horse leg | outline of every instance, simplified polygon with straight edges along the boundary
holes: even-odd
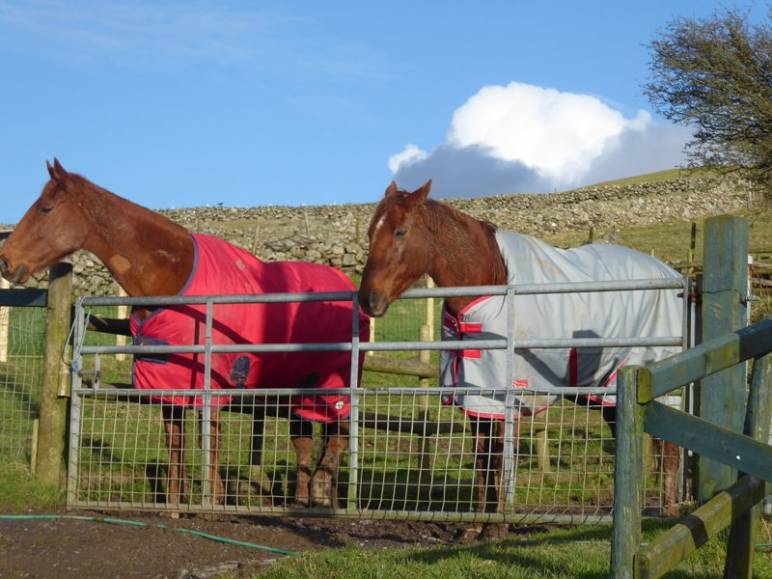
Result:
[[[163,405],[162,410],[167,447],[169,451],[169,474],[167,487],[166,500],[168,504],[180,504],[180,486],[182,486],[182,497],[189,497],[189,485],[187,469],[183,463],[184,441],[183,427],[184,423],[184,408],[172,405]]]
[[[612,438],[616,441],[616,406],[602,406],[601,409],[602,418],[607,424],[611,430]]]
[[[311,422],[295,417],[290,417],[290,434],[296,455],[297,468],[295,492],[295,504],[306,508],[309,504],[309,485],[311,478],[311,463],[313,451],[313,426]]]
[[[680,460],[678,446],[671,442],[655,438],[654,440],[660,454],[662,463],[663,491],[663,514],[670,516],[674,516],[678,515],[678,472]]]
[[[504,421],[489,421],[490,433],[488,437],[489,443],[486,490],[487,490],[486,502],[487,512],[504,513],[505,497],[503,482],[503,459]],[[509,525],[505,523],[488,523],[483,527],[482,538],[486,540],[496,540],[504,538],[508,532]]]
[[[218,460],[220,440],[220,418],[221,414],[219,409],[212,409],[211,413],[209,434],[210,442],[210,459],[209,468],[207,473],[213,504],[218,505],[223,503],[224,499],[224,487],[218,466]],[[203,413],[200,414],[199,442],[199,446],[202,446],[201,437],[203,433]]]
[[[472,418],[471,422],[474,439],[475,455],[475,485],[476,507],[479,512],[487,512],[504,513],[504,498],[501,486],[503,465],[503,422],[476,418]],[[508,531],[508,525],[504,523],[474,523],[467,528],[458,541],[465,543],[472,541],[481,536],[489,540],[500,538],[506,535]]]
[[[341,457],[348,447],[349,421],[339,421],[334,423],[324,425],[324,447],[323,454],[311,481],[311,505],[316,506],[328,507],[338,509],[338,492],[337,487],[339,466]]]

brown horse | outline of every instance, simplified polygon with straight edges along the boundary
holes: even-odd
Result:
[[[369,254],[359,289],[359,300],[367,314],[378,317],[384,315],[390,304],[423,275],[428,274],[439,287],[505,285],[508,281],[507,266],[496,239],[496,227],[490,223],[476,219],[444,204],[428,199],[431,185],[430,181],[412,193],[400,190],[393,181],[386,190],[385,196],[375,209],[368,231],[370,241]],[[475,448],[475,492],[478,511],[504,513],[502,482],[504,421],[469,413]],[[506,534],[508,525],[504,524],[473,525],[461,540],[475,539],[481,532],[484,538],[495,539]],[[675,497],[675,473],[677,469],[677,454],[672,452],[663,454],[671,463],[665,464],[667,497]],[[445,307],[452,317],[465,310],[478,297],[453,297],[445,300]],[[614,434],[615,406],[603,406],[602,411]]]
[[[35,273],[80,249],[91,252],[107,267],[118,284],[132,297],[177,295],[188,282],[199,254],[199,245],[188,231],[165,217],[120,197],[90,182],[82,176],[68,173],[55,158],[53,166],[47,163],[50,178],[36,202],[32,205],[0,250],[0,273],[12,283],[24,283]],[[311,423],[292,414],[290,428],[298,466],[295,500],[300,505],[335,506],[336,496],[335,482],[341,456],[347,445],[348,423],[345,417],[325,423],[325,448],[314,473],[311,466],[313,446]],[[170,462],[166,501],[171,504],[179,503],[181,494],[188,494],[189,484],[182,457],[184,406],[164,399],[162,409]],[[310,268],[326,280],[325,290],[351,291],[355,288],[342,273],[327,267],[297,262],[264,263],[256,261],[274,272],[296,271],[299,266]],[[217,465],[220,424],[219,410],[213,409],[211,427],[211,468],[208,474],[215,502],[222,502],[224,489]],[[276,384],[277,387],[315,387],[319,378],[315,367],[299,368],[283,358],[278,365],[281,379],[288,375],[283,372],[307,373],[296,382]],[[327,335],[351,335],[350,307],[347,315],[334,314],[335,327],[323,328]],[[157,321],[156,310],[143,308],[132,311],[132,324],[139,326],[149,320]],[[350,355],[345,355],[349,365],[340,368],[340,375],[350,377]],[[315,291],[313,281],[300,279],[306,291]],[[184,384],[166,384],[150,387],[165,388],[186,388]],[[265,358],[253,364],[264,369],[270,364]],[[332,308],[335,304],[320,302],[322,308]],[[292,331],[282,328],[280,336],[290,335]],[[330,341],[320,337],[315,342]]]

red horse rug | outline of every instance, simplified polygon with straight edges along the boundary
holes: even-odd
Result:
[[[213,236],[192,234],[195,252],[193,269],[187,282],[179,294],[183,296],[355,291],[354,284],[341,272],[331,267],[303,262],[263,262],[245,250]],[[351,342],[353,331],[352,302],[329,302],[214,304],[212,344],[234,344]],[[350,382],[351,352],[294,352],[290,353],[213,353],[211,361],[211,388],[215,390],[249,388],[291,388],[312,387],[323,389],[348,387]],[[205,343],[206,309],[204,304],[164,307],[156,310],[142,321],[132,315],[130,325],[135,345],[201,345]],[[133,386],[139,389],[173,389],[200,390],[204,388],[204,354],[136,355],[132,370]],[[349,412],[349,397],[339,395],[293,396],[293,411],[302,418],[329,423],[347,417]],[[169,404],[201,407],[201,396],[172,395],[155,397],[154,401]],[[359,335],[362,341],[369,340],[369,320],[360,310]],[[212,396],[214,403],[218,408],[230,402],[229,396]],[[363,359],[360,355],[359,374],[360,379]]]

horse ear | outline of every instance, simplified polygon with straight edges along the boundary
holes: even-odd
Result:
[[[387,197],[396,193],[397,193],[398,189],[396,182],[393,179],[385,191],[385,196]]]
[[[60,180],[66,177],[68,174],[57,158],[55,156],[54,161],[54,167],[53,165],[54,172],[58,179]]]
[[[53,167],[47,160],[46,163],[47,167],[50,177],[54,180],[60,182],[66,178],[68,174],[56,157],[55,156]]]
[[[416,190],[411,194],[411,198],[415,200],[416,202],[421,203],[425,202],[428,197],[431,190],[432,182],[430,178],[426,183]]]

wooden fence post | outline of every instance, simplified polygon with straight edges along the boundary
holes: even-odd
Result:
[[[702,291],[702,340],[707,341],[746,326],[747,320],[746,305],[747,287],[748,223],[734,216],[718,216],[705,221],[703,282]],[[742,432],[745,409],[746,364],[744,363],[704,378],[699,388],[698,403],[698,415],[709,422],[719,424],[736,432]],[[736,481],[737,472],[729,466],[700,457],[698,461],[697,500],[704,503],[717,492],[727,488]]]
[[[631,366],[620,369],[617,387],[617,435],[615,457],[615,473],[611,565],[611,576],[617,579],[632,579],[634,575],[635,555],[640,547],[641,539],[642,497],[644,481],[643,458],[644,406],[637,403],[637,390],[639,379],[649,372],[646,368]]]
[[[67,428],[67,397],[63,396],[60,388],[64,374],[69,375],[63,357],[68,339],[70,323],[70,310],[72,298],[72,265],[67,263],[59,263],[49,269],[48,301],[46,312],[46,333],[43,389],[41,400],[39,443],[36,468],[36,476],[42,483],[59,486],[64,479],[64,468],[65,439]]]
[[[373,315],[369,319],[369,342],[376,342],[376,319]],[[366,353],[367,356],[372,356],[376,352],[371,350]]]
[[[8,356],[8,343],[9,333],[10,311],[10,307],[0,307],[0,363],[4,363],[7,362]],[[0,277],[0,289],[8,289],[10,286],[8,281],[4,278]]]
[[[419,479],[419,494],[429,496],[431,484],[423,481],[433,470],[431,437],[422,436],[420,440]],[[434,341],[434,298],[426,298],[425,323],[420,329],[420,341],[429,342]],[[423,395],[418,403],[420,409],[418,418],[426,425],[430,420],[430,397]],[[419,354],[420,362],[428,365],[431,361],[431,351],[422,349]],[[418,383],[422,387],[429,387],[429,378],[421,378]],[[426,281],[426,288],[435,288],[433,279],[427,276]]]
[[[116,317],[119,319],[126,319],[129,315],[129,306],[125,305],[117,306],[117,312]],[[127,336],[120,334],[116,336],[116,346],[125,346],[127,343]],[[126,353],[119,353],[115,355],[117,361],[124,361],[128,359]],[[119,287],[118,294],[119,298],[128,296],[124,289]]]
[[[748,401],[744,427],[744,433],[759,441],[768,442],[770,431],[770,417],[772,413],[772,397],[769,390],[772,385],[772,354],[755,359],[753,364],[751,385],[748,395]],[[753,553],[761,509],[759,504],[739,516],[731,525],[727,549],[727,557],[725,563],[724,578],[751,578]]]
[[[435,323],[434,298],[430,297],[426,299],[425,323],[420,329],[420,341],[425,341],[430,342],[434,341],[434,327]],[[419,354],[419,358],[422,363],[430,364],[431,360],[431,352],[428,350],[422,350]],[[430,289],[436,287],[431,277],[426,277],[426,287]],[[429,378],[422,378],[419,382],[420,386],[425,387],[429,386]]]
[[[693,276],[695,272],[696,248],[697,226],[696,222],[692,221],[690,229],[690,246],[687,255],[687,268],[684,275]]]

